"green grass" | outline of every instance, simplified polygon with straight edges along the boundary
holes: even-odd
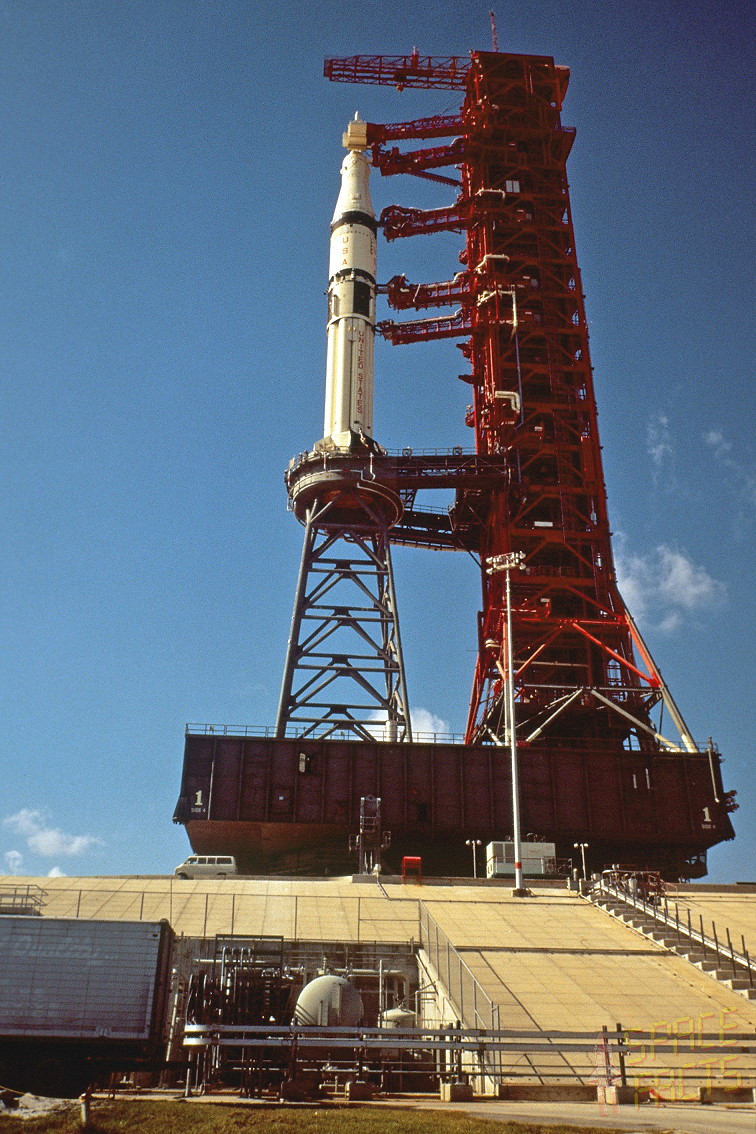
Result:
[[[130,1101],[93,1101],[90,1134],[244,1134],[267,1134],[588,1134],[583,1128],[572,1126],[545,1126],[535,1123],[519,1123],[476,1118],[457,1111],[420,1111],[382,1104],[372,1107],[259,1105],[249,1106],[162,1101],[156,1102]],[[9,1114],[0,1116],[0,1134],[81,1134],[78,1104],[65,1113],[48,1115],[37,1119],[20,1119]],[[603,1134],[593,1126],[590,1134]]]

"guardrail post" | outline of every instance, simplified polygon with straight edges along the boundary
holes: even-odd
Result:
[[[602,1044],[604,1060],[605,1084],[607,1087],[611,1085],[612,1079],[612,1073],[608,1034],[608,1026],[602,1025]]]
[[[616,1025],[618,1052],[618,1058],[620,1070],[621,1082],[622,1087],[627,1087],[627,1080],[625,1060],[625,1056],[623,1047],[624,1041],[624,1036],[622,1026],[619,1021]]]
[[[748,951],[746,945],[744,935],[741,935],[741,939],[743,954],[746,960],[748,978],[750,987],[753,988],[753,971]]]
[[[464,1007],[464,992],[463,969],[461,956],[458,956],[458,969],[459,991],[459,1006],[460,1014],[463,1020],[465,1016]]]
[[[715,949],[717,963],[720,963],[720,954],[719,943],[717,934],[716,927],[714,920],[712,920],[712,926]]]
[[[728,946],[730,951],[731,965],[733,975],[733,979],[737,976],[736,961],[729,928],[726,926],[726,931]]]

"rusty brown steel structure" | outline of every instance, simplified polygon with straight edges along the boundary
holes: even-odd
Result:
[[[410,743],[307,737],[283,739],[198,725],[188,728],[181,794],[175,818],[185,824],[196,854],[233,853],[242,873],[352,871],[355,863],[348,853],[348,835],[358,832],[361,796],[380,797],[382,826],[391,833],[391,846],[384,854],[384,870],[397,874],[404,854],[422,855],[424,873],[462,875],[471,871],[467,837],[491,842],[511,830],[511,776],[500,749],[490,745],[466,746],[443,737],[417,737]],[[699,872],[706,848],[723,833],[721,827],[701,829],[701,811],[712,804],[711,766],[702,754],[628,754],[595,740],[578,746],[535,744],[520,752],[523,832],[547,836],[556,843],[558,859],[574,858],[573,842],[579,838],[588,841],[590,860],[598,866],[619,862],[657,869],[670,879]]]

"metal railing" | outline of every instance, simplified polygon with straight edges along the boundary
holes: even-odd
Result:
[[[675,946],[698,945],[703,955],[702,960],[713,960],[724,973],[728,965],[733,978],[748,980],[749,989],[756,987],[756,966],[750,957],[743,934],[741,934],[741,952],[735,951],[730,930],[726,925],[718,930],[715,920],[711,921],[711,935],[706,934],[703,917],[700,913],[695,927],[690,907],[686,905],[684,914],[681,919],[679,903],[675,901],[670,905],[668,894],[662,890],[651,892],[643,883],[643,871],[638,874],[613,872],[609,876],[604,875],[590,888],[588,896],[595,900],[594,895],[604,894],[619,900],[626,906],[640,911],[656,925],[675,932]],[[722,937],[722,929],[727,943],[725,947]]]
[[[394,1064],[403,1052],[423,1053],[435,1058],[438,1076],[482,1073],[491,1080],[579,1081],[587,1085],[619,1084],[642,1089],[663,1087],[680,1099],[681,1091],[701,1084],[708,1086],[725,1080],[734,1087],[756,1082],[756,1044],[753,1033],[724,1030],[683,1034],[605,1026],[599,1031],[548,1031],[511,1029],[334,1027],[292,1025],[190,1024],[184,1026],[183,1044],[188,1054],[235,1049],[241,1053],[241,1064],[254,1065],[256,1049],[278,1049],[297,1056],[302,1066],[322,1064],[327,1054],[328,1066],[359,1067],[372,1076],[380,1066]]]
[[[186,735],[276,738],[276,726],[262,726],[254,725],[244,726],[189,722],[185,727]],[[462,744],[464,739],[463,734],[447,732],[417,732],[413,730],[413,743],[452,744]],[[355,740],[354,732],[343,730],[328,733],[328,740]],[[296,739],[308,731],[304,726],[300,729],[288,725],[285,740]],[[375,731],[374,740],[378,742],[385,742],[383,722],[377,721],[374,726]],[[314,741],[322,738],[308,734],[307,739]],[[372,729],[372,725],[368,724],[368,729]]]
[[[415,456],[424,457],[468,457],[473,458],[479,456],[474,448],[464,446],[419,448],[414,446],[407,446],[400,448],[387,449],[382,453],[376,454],[379,460],[383,458],[407,458]],[[293,470],[304,464],[317,460],[322,462],[327,460],[331,454],[320,452],[314,455],[308,451],[303,451],[292,458],[289,468]],[[357,463],[365,464],[369,458],[369,454],[352,454],[336,451],[333,455],[343,463],[344,457],[354,457]]]
[[[313,918],[313,909],[320,899],[307,894],[261,896],[244,891],[244,879],[227,879],[220,885],[212,886],[212,880],[183,880],[168,876],[163,879],[165,888],[93,888],[74,886],[51,886],[46,894],[44,916],[85,920],[156,921],[166,918],[178,933],[203,938],[224,934],[261,934],[264,929],[262,919],[267,917],[270,926],[265,932],[283,935],[286,940],[331,940],[318,932],[322,918]],[[415,943],[418,935],[417,899],[401,892],[391,899],[393,905],[401,904],[404,908],[397,913],[381,915],[379,903],[380,887],[373,892],[360,896],[338,897],[338,909],[329,920],[331,930],[344,932],[345,940],[358,944],[373,943],[388,947]],[[386,923],[397,933],[389,940],[382,940]],[[17,907],[3,912],[27,912]],[[203,881],[211,882],[208,889],[202,889]]]
[[[430,913],[423,902],[418,901],[420,942],[443,985],[448,998],[463,1025],[469,1028],[498,1030],[500,1024],[500,1009],[487,994],[458,951]]]
[[[8,915],[12,914],[17,915],[40,916],[47,899],[47,892],[35,884],[4,884],[0,885],[0,914]]]
[[[185,725],[185,735],[276,738],[276,729],[275,725],[232,725],[217,723],[190,722]],[[413,729],[413,743],[452,744],[464,744],[464,734],[438,731],[420,732]],[[607,686],[598,689],[618,701],[636,697],[638,691],[631,687]],[[571,691],[567,686],[534,685],[533,688],[546,690],[555,698],[568,695]],[[294,725],[288,725],[285,740],[297,739],[307,733],[307,727],[298,728]],[[580,743],[585,748],[598,751],[606,749],[606,742],[599,740],[588,739]],[[329,733],[328,740],[354,740],[354,732],[344,730]],[[375,723],[374,741],[385,743],[382,721]],[[707,746],[697,745],[697,752],[706,754]],[[315,741],[322,738],[308,734],[307,739]],[[488,739],[478,743],[489,744]]]

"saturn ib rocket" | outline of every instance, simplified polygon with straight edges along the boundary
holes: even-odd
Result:
[[[374,343],[376,311],[376,245],[377,223],[371,201],[369,185],[370,166],[364,151],[368,147],[367,126],[356,114],[342,138],[348,152],[341,167],[341,185],[331,226],[328,301],[326,386],[324,436],[315,446],[315,450],[347,452],[376,446],[372,440]]]

